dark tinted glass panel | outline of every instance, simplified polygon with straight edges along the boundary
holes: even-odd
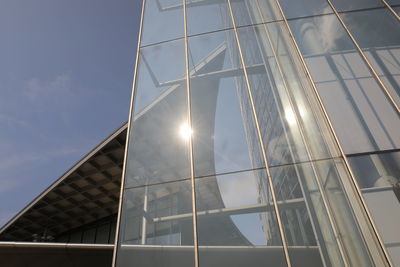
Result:
[[[121,221],[119,252],[117,256],[117,266],[127,266],[134,262],[136,266],[192,266],[194,262],[192,206],[191,182],[190,180],[125,190],[122,210]]]
[[[383,6],[384,4],[379,0],[331,0],[331,1],[336,9],[340,12],[341,11],[345,11],[361,9],[377,7]]]
[[[331,15],[326,15],[320,17],[290,21],[290,25],[315,82],[324,102],[337,133],[346,153],[355,153],[396,148],[400,146],[400,125],[399,114],[396,112],[358,53],[356,52],[352,43],[335,16]]]
[[[188,154],[188,140],[182,137],[182,129],[188,125],[187,100],[185,73],[185,57],[183,40],[147,47],[141,50],[138,69],[132,125],[127,162],[126,187],[136,186],[190,177],[190,168]]]
[[[289,18],[294,18],[308,16],[324,14],[333,13],[333,12],[326,0],[281,0],[279,1],[284,12],[286,18],[291,19]]]
[[[397,228],[400,224],[400,152],[394,152],[390,153],[373,154],[355,157],[349,157],[351,166],[362,190],[363,196],[374,219],[382,238],[395,266],[399,266],[400,262],[400,233]]]
[[[264,170],[246,172],[196,179],[196,189],[198,232],[198,239],[200,251],[200,263],[205,266],[286,266],[283,250],[272,202]]]
[[[190,66],[190,80],[193,133],[195,176],[203,176],[262,167],[264,166],[253,117],[251,106],[248,102],[248,92],[242,68],[238,64],[238,52],[233,31],[224,31],[220,32],[189,38]]]
[[[75,232],[71,233],[69,241],[69,243],[81,243],[82,241],[82,232],[78,231],[79,232]]]
[[[88,229],[83,232],[82,243],[86,243],[91,244],[95,243],[95,241],[96,229],[94,228],[90,229]]]
[[[366,54],[371,63],[380,76],[383,80],[386,86],[399,105],[400,105],[400,25],[398,21],[387,8],[379,9],[364,11],[346,13],[341,16],[358,43]]]
[[[141,46],[147,45],[151,44],[183,37],[184,33],[184,24],[183,9],[182,0],[142,0],[145,1],[145,6],[143,22],[143,31],[142,35]]]
[[[110,224],[106,224],[102,225],[99,225],[97,228],[96,239],[96,243],[103,244],[108,244],[109,242],[110,228]]]

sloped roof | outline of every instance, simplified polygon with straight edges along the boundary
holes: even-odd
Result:
[[[54,236],[66,231],[83,225],[113,214],[117,213],[118,207],[124,154],[125,148],[127,123],[125,123],[90,152],[65,173],[6,224],[0,230],[0,241],[32,241],[32,235],[46,233],[46,235]]]

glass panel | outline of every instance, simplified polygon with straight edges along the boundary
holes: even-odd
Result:
[[[246,172],[195,179],[196,190],[199,251],[200,257],[200,266],[206,266],[286,266],[284,254],[271,198],[264,170]]]
[[[366,54],[371,63],[382,79],[396,101],[400,106],[400,25],[397,20],[388,9],[384,8],[385,9],[380,9],[357,12],[344,13],[342,17],[346,24],[358,43]]]
[[[189,38],[190,66],[190,81],[191,95],[195,172],[195,176],[203,176],[262,167],[264,166],[255,125],[251,111],[251,107],[248,103],[248,92],[244,80],[243,70],[235,62],[239,61],[237,47],[233,30],[214,33]]]
[[[121,216],[120,241],[117,259],[117,266],[130,266],[133,264],[138,267],[143,266],[163,267],[172,266],[194,266],[193,232],[191,180],[183,181],[143,187],[125,190],[124,194],[123,205]]]
[[[86,243],[91,244],[95,243],[95,241],[96,229],[94,228],[92,229],[88,229],[83,232],[82,243]]]
[[[231,4],[236,26],[244,26],[263,23],[274,21],[282,19],[279,9],[274,0],[232,0]]]
[[[184,36],[184,21],[182,0],[145,0],[145,6],[143,24],[142,37],[140,46],[143,46],[151,44],[174,39],[179,38]]]
[[[400,221],[400,152],[391,152],[393,153],[373,154],[355,157],[349,157],[350,164],[362,190],[363,196],[374,219],[377,227],[395,266],[400,266],[400,233],[398,229]]]
[[[395,12],[399,15],[400,15],[400,7],[395,7],[397,8],[393,8]]]
[[[126,180],[126,187],[129,187],[168,181],[190,177],[190,167],[188,153],[188,141],[182,135],[181,130],[187,123],[187,97],[185,77],[185,63],[184,44],[183,39],[141,49],[135,96],[134,110],[127,161]]]
[[[385,5],[379,0],[330,0],[333,4],[337,11],[346,11],[360,9],[364,9],[368,8],[379,7]]]
[[[98,226],[96,234],[96,243],[101,244],[107,244],[109,243],[110,225],[109,223],[106,224]]]
[[[320,17],[290,21],[290,25],[326,107],[341,142],[346,153],[356,153],[389,149],[400,147],[400,124],[399,115],[393,108],[357,52],[356,53],[351,41],[333,14]]]
[[[334,13],[326,0],[279,0],[280,4],[282,8],[287,19],[300,17],[316,15]]]
[[[231,18],[227,2],[227,0],[216,0],[212,1],[196,0],[186,0],[187,18],[188,35],[192,35],[230,28],[232,27]]]
[[[373,266],[352,211],[350,203],[343,191],[343,187],[340,182],[340,176],[344,179],[350,179],[343,170],[343,163],[339,160],[324,160],[322,161],[271,168],[273,180],[281,215],[284,225],[289,248],[303,246],[314,250],[310,255],[302,254],[316,265],[322,265],[322,261],[327,266],[343,266],[343,257],[339,251],[339,244],[332,227],[333,222],[336,226],[337,230],[343,244],[345,257],[351,266]],[[307,266],[296,259],[295,249],[289,249],[294,266]],[[333,218],[331,222],[329,215]],[[324,204],[324,197],[327,202]]]
[[[270,166],[280,165],[289,163],[307,161],[311,159],[329,158],[338,154],[336,148],[333,144],[333,139],[328,130],[310,85],[307,80],[283,23],[272,23],[270,24],[237,29],[244,56],[245,62],[249,76],[250,86],[253,92],[256,109]]]

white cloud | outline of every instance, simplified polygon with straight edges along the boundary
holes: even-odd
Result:
[[[54,79],[50,80],[42,80],[37,78],[33,78],[27,81],[25,85],[25,94],[29,99],[31,101],[35,103],[40,101],[44,99],[48,99],[49,97],[53,98],[55,96],[60,97],[61,102],[64,97],[71,96],[72,92],[71,87],[71,77],[67,74],[59,74]]]

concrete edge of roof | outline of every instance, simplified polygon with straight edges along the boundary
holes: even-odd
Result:
[[[70,168],[49,186],[41,193],[29,203],[19,212],[15,215],[6,223],[0,228],[0,235],[9,227],[20,217],[32,207],[41,199],[48,193],[53,189],[77,169],[87,161],[105,146],[112,140],[122,132],[127,129],[127,122],[124,122],[121,126],[108,136],[89,152],[78,161]],[[1,244],[5,242],[0,242]]]

